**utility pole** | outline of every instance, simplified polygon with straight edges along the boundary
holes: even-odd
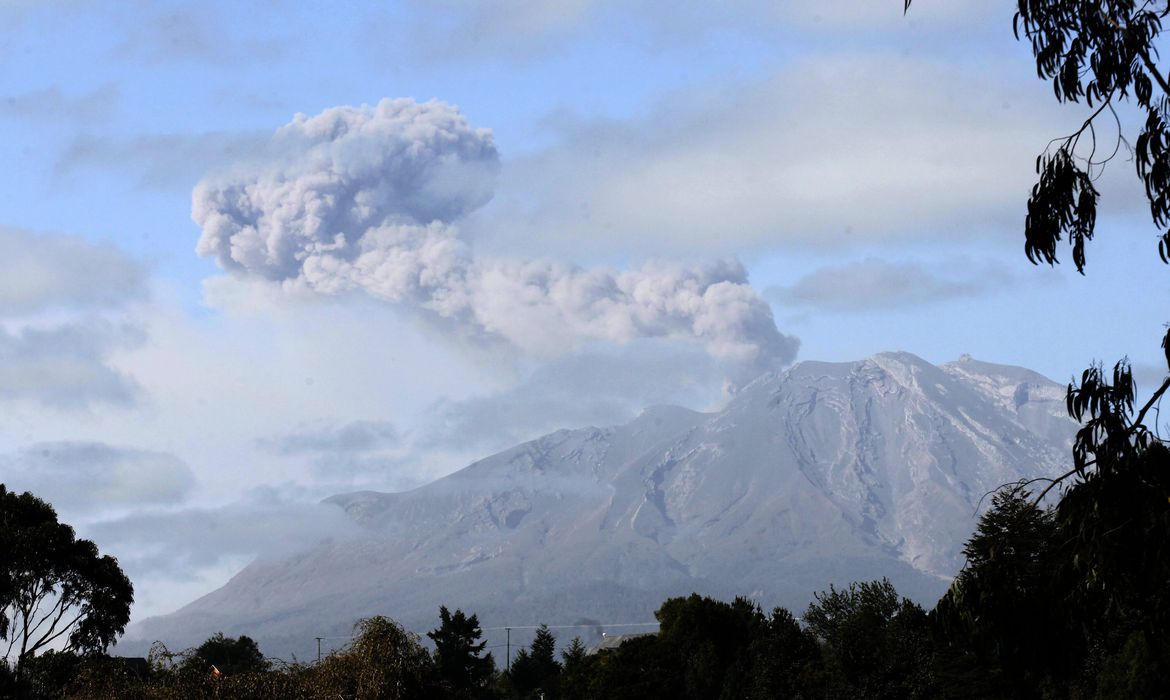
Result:
[[[510,670],[510,637],[511,627],[505,627],[506,633],[507,663],[506,670]]]
[[[321,659],[321,644],[323,637],[316,637],[317,647],[317,662],[320,663]]]

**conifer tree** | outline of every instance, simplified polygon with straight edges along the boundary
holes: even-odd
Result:
[[[547,700],[557,697],[562,667],[555,657],[556,639],[547,626],[542,624],[528,650],[521,650],[513,662],[510,672],[512,683],[520,697],[543,697]]]
[[[477,697],[482,694],[490,682],[494,669],[494,661],[490,653],[481,657],[486,643],[481,639],[482,631],[476,615],[467,616],[458,608],[453,614],[444,606],[440,606],[440,627],[426,634],[435,644],[434,660],[441,679],[448,684],[456,697]]]

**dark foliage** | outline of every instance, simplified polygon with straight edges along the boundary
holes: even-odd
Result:
[[[1004,696],[1033,697],[1045,691],[1088,697],[1122,697],[1137,689],[1170,688],[1170,643],[1170,608],[1165,595],[1170,585],[1170,451],[1159,442],[1149,442],[1149,433],[1130,417],[1132,382],[1113,384],[1099,382],[1070,397],[1070,405],[1092,393],[1107,400],[1087,400],[1087,414],[1099,419],[1097,427],[1077,437],[1096,466],[1072,471],[1076,481],[1067,486],[1054,508],[1044,509],[1021,486],[998,494],[967,547],[968,565],[935,609],[936,624],[943,644],[974,659]],[[1120,367],[1116,375],[1125,377],[1128,368]],[[1144,692],[1134,696],[1157,697]]]
[[[737,698],[820,697],[823,683],[819,649],[813,637],[785,610],[777,609],[767,618],[752,601],[742,598],[728,603],[694,594],[688,597],[668,599],[656,613],[661,625],[659,633],[634,637],[617,647],[584,658],[589,677],[587,691],[569,697],[662,698]]]
[[[525,698],[542,696],[549,700],[558,697],[559,682],[562,668],[555,655],[556,639],[547,626],[541,624],[531,645],[528,650],[520,650],[513,662],[509,671],[509,675],[512,686],[518,697]]]
[[[76,538],[72,527],[59,522],[53,507],[29,493],[15,494],[0,483],[0,609],[0,640],[6,640],[6,656],[14,661],[14,680],[20,687],[26,664],[41,650],[57,645],[67,652],[94,654],[103,652],[126,627],[133,598],[133,587],[112,556],[101,556],[93,542]]]
[[[661,624],[659,635],[662,645],[681,661],[682,690],[687,697],[739,696],[746,685],[746,651],[754,639],[762,637],[767,627],[767,622],[757,605],[745,598],[737,598],[730,604],[693,594],[687,598],[676,598],[666,601],[655,614]]]
[[[254,673],[266,671],[270,665],[254,640],[247,636],[236,638],[226,637],[221,633],[216,633],[199,646],[187,653],[183,663],[186,668],[195,672],[210,672],[213,666],[223,677],[243,673]]]
[[[562,653],[562,672],[560,682],[560,697],[566,700],[572,700],[589,697],[587,693],[591,669],[590,658],[584,645],[579,638],[574,638],[568,647]]]
[[[481,639],[482,632],[476,615],[466,616],[460,609],[451,614],[445,606],[440,606],[440,626],[426,635],[435,643],[434,660],[439,676],[455,697],[475,698],[484,696],[490,684],[495,669],[492,654],[482,655],[485,645]]]
[[[969,662],[985,671],[989,685],[1004,694],[1011,689],[1033,684],[1066,664],[1076,643],[1060,610],[1060,588],[1054,576],[1057,560],[1055,523],[1051,512],[1035,504],[1027,490],[997,492],[990,510],[982,517],[974,536],[965,546],[967,565],[934,610],[934,619],[943,642],[973,656]]]
[[[656,636],[646,635],[626,640],[620,647],[599,652],[593,657],[591,678],[587,690],[576,697],[601,697],[634,700],[651,700],[684,697],[678,671],[679,665]]]
[[[926,612],[916,604],[899,596],[888,580],[853,584],[841,591],[831,587],[828,592],[819,594],[803,617],[808,630],[821,645],[830,688],[835,695],[874,698],[935,697],[930,670],[931,650]]]
[[[745,696],[753,698],[812,697],[814,690],[824,685],[825,678],[820,649],[813,635],[799,624],[795,617],[788,611],[782,608],[775,608],[770,616],[766,632],[752,641],[748,648],[747,654],[751,664],[751,672],[746,684]]]

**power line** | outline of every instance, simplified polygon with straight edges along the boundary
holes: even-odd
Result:
[[[517,625],[490,627],[486,627],[480,628],[484,631],[492,631],[516,629],[539,629],[543,627],[550,629],[583,628],[612,627],[630,627],[659,626],[660,622],[640,622],[638,623],[600,623],[580,624],[558,625]]]
[[[591,623],[548,625],[517,625],[484,627],[480,628],[482,632],[495,631],[506,631],[507,637],[505,644],[497,644],[485,648],[497,648],[502,646],[507,648],[506,657],[506,662],[510,667],[511,630],[530,630],[539,629],[543,627],[547,629],[584,629],[607,628],[640,627],[655,627],[660,626],[660,622],[627,622],[625,623]],[[317,636],[313,638],[317,641],[318,655],[318,661],[321,661],[321,640],[352,640],[357,636],[353,634],[337,636]]]

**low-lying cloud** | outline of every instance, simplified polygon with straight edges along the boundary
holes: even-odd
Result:
[[[371,480],[381,488],[403,489],[421,484],[418,478],[402,474],[403,468],[411,466],[402,456],[409,451],[396,426],[388,421],[358,420],[341,424],[310,424],[298,426],[286,434],[259,439],[256,444],[264,450],[282,457],[305,459],[314,475],[326,482],[336,482],[345,489],[356,484],[368,484]]]
[[[98,403],[130,405],[141,392],[138,383],[128,375],[111,366],[110,357],[114,352],[138,345],[142,339],[141,331],[131,326],[98,320],[89,320],[46,328],[29,327],[13,333],[0,328],[0,399],[28,400],[60,408],[79,408]]]
[[[0,258],[6,261],[6,271],[0,278],[0,316],[26,314],[61,308],[98,308],[114,306],[145,297],[148,275],[146,267],[113,245],[95,244],[75,236],[39,233],[0,227]]]
[[[307,548],[324,539],[358,534],[360,528],[339,508],[330,504],[282,503],[258,503],[245,500],[219,508],[194,508],[162,513],[139,513],[89,526],[86,530],[104,549],[119,552],[119,559],[130,570],[150,572],[154,576],[171,576],[182,578],[201,568],[212,567],[231,559],[251,559],[261,555],[277,557]]]
[[[871,257],[841,265],[822,267],[796,281],[793,285],[771,287],[764,291],[770,299],[790,307],[809,307],[820,311],[843,312],[858,312],[913,307],[950,299],[969,297],[1006,290],[1014,286],[1018,280],[999,266],[974,264],[970,261],[948,262],[937,270],[915,262],[894,262]]]
[[[445,449],[480,450],[482,456],[489,451],[500,450],[562,428],[601,427],[623,424],[651,405],[670,404],[705,410],[719,399],[725,375],[719,363],[699,351],[665,348],[655,343],[632,344],[618,353],[591,352],[567,357],[540,365],[508,389],[458,400],[441,402],[431,408],[417,437],[417,448],[424,450]]]
[[[134,324],[110,320],[127,306],[148,296],[148,271],[144,265],[113,245],[90,242],[79,237],[0,227],[0,255],[9,265],[0,279],[0,400],[24,400],[57,407],[78,408],[100,403],[129,405],[139,394],[139,384],[112,364],[114,354],[141,344],[144,333]]]
[[[716,358],[761,366],[785,365],[794,358],[799,341],[777,331],[769,306],[748,283],[745,269],[734,260],[694,265],[651,262],[635,269],[583,268],[550,261],[477,256],[455,223],[491,200],[500,161],[489,131],[472,128],[455,107],[439,102],[384,100],[376,106],[331,108],[312,118],[301,115],[275,133],[267,157],[200,181],[193,194],[193,219],[203,228],[197,251],[216,258],[226,270],[253,274],[284,285],[331,295],[359,291],[403,306],[463,337],[502,340],[526,352],[547,357],[574,350],[591,341],[627,342],[643,338],[684,339],[701,343]]]
[[[311,425],[301,426],[288,434],[259,441],[262,446],[280,455],[314,454],[335,452],[348,453],[359,453],[397,445],[399,441],[398,431],[391,422],[362,420],[338,425]]]
[[[116,446],[95,442],[65,442],[38,443],[11,454],[0,456],[0,473],[6,486],[15,491],[29,491],[52,504],[61,512],[63,519],[86,518],[102,511],[172,505],[181,502],[194,486],[194,473],[183,461],[167,453]]]

